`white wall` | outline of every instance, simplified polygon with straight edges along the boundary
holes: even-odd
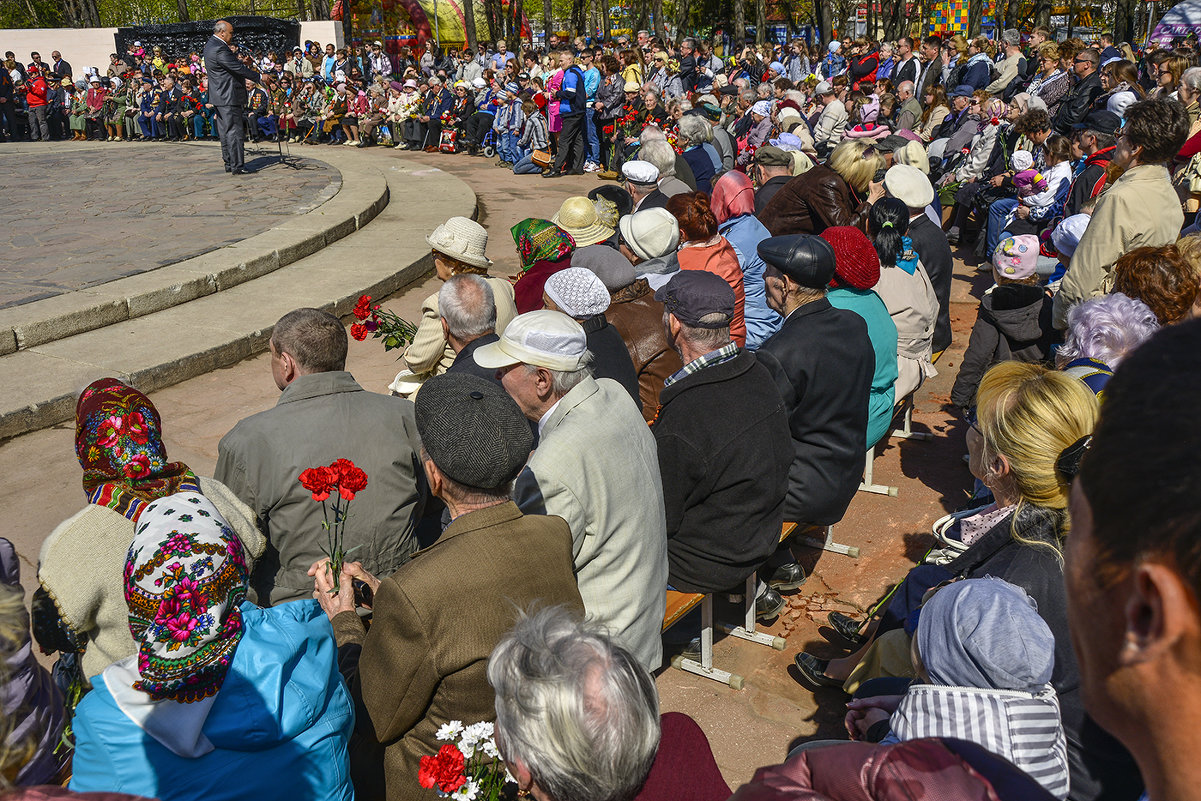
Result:
[[[76,78],[82,77],[85,67],[98,66],[102,75],[109,62],[109,55],[115,51],[115,40],[116,28],[65,28],[61,29],[0,29],[0,54],[11,49],[22,64],[29,64],[31,52],[38,51],[45,63],[51,63],[50,52],[58,50],[64,59],[71,64]],[[307,40],[315,40],[324,44],[332,42],[339,48],[343,46],[342,25],[336,21],[325,20],[301,22],[300,44]]]

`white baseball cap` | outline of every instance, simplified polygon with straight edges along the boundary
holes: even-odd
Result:
[[[473,354],[476,363],[487,369],[497,369],[518,364],[527,364],[559,371],[574,371],[583,366],[588,352],[585,332],[580,324],[562,312],[539,310],[519,315],[508,324],[499,341],[479,347]]]

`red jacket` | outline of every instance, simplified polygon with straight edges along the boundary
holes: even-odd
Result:
[[[26,84],[26,97],[29,108],[39,107],[47,105],[47,99],[48,87],[41,75],[35,77],[31,76],[29,80]]]

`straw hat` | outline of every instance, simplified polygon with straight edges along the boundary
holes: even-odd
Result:
[[[551,218],[551,222],[568,232],[576,242],[577,249],[606,240],[614,235],[614,229],[605,225],[600,222],[594,203],[586,197],[575,196],[565,200],[557,213]]]
[[[434,249],[450,257],[467,264],[482,268],[490,266],[492,262],[485,256],[488,235],[485,229],[474,221],[464,217],[452,217],[436,228],[425,240]]]

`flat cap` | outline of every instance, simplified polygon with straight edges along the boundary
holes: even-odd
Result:
[[[514,400],[498,385],[478,376],[456,372],[433,377],[423,384],[415,402],[416,425],[425,451],[442,472],[458,483],[477,489],[494,490],[513,480],[525,465],[534,443],[529,423]]]
[[[736,298],[733,290],[725,280],[713,273],[702,270],[680,270],[673,275],[669,281],[655,292],[654,299],[664,304],[666,310],[687,326],[703,328],[721,328],[729,325],[736,311]],[[703,317],[715,314],[723,315],[721,320],[707,323],[702,322]]]
[[[761,166],[791,166],[793,162],[790,154],[779,147],[772,145],[760,146],[755,152],[754,157],[754,163]]]
[[[762,240],[757,247],[758,254],[767,263],[803,286],[814,289],[824,289],[835,276],[836,257],[833,247],[820,236],[797,234],[772,237]]]

